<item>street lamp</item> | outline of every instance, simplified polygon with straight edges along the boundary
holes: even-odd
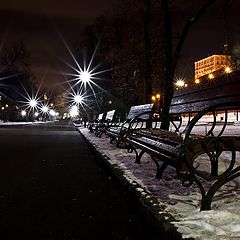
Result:
[[[24,117],[25,117],[27,113],[25,112],[27,111],[23,110],[21,112],[21,116]]]
[[[41,111],[42,109],[42,112],[46,114],[47,113],[49,109],[47,105],[43,105],[45,106],[42,106]]]
[[[185,81],[181,79],[180,79],[176,81],[176,86],[179,87],[184,87],[185,85]]]
[[[74,117],[78,116],[79,112],[78,107],[79,106],[73,105],[70,110],[69,112],[70,116],[70,117]]]
[[[37,106],[37,102],[36,99],[30,99],[29,101],[29,105],[31,108],[35,108]]]
[[[90,72],[86,71],[82,71],[80,74],[80,80],[85,83],[89,82],[91,80],[91,76]]]
[[[232,70],[228,65],[225,69],[225,73],[231,73],[232,71]]]
[[[156,102],[157,109],[158,107],[159,109],[161,95],[158,93],[157,92],[154,96],[153,94],[151,98],[154,103]]]
[[[83,97],[80,95],[78,94],[74,96],[74,102],[79,105],[79,104],[83,103]]]

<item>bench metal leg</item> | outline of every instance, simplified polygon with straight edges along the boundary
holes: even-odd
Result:
[[[164,162],[161,166],[161,167],[157,169],[157,172],[155,178],[158,179],[162,179],[163,173],[166,168],[168,165],[168,163]]]
[[[140,163],[140,161],[142,157],[145,152],[145,151],[142,150],[139,154],[136,152],[136,158],[135,163],[141,164]]]
[[[166,161],[162,163],[162,164],[160,167],[158,160],[154,157],[151,156],[152,160],[153,160],[157,167],[157,171],[155,177],[157,179],[162,179],[163,173],[168,165],[168,163]]]

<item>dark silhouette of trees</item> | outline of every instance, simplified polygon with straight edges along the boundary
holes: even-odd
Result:
[[[5,102],[9,104],[8,111],[9,109],[9,115],[7,120],[16,120],[17,116],[17,111],[16,113],[17,106],[21,105],[21,102],[24,100],[23,95],[26,95],[25,89],[30,95],[34,85],[34,79],[32,74],[30,70],[30,54],[26,49],[25,45],[22,41],[20,42],[14,42],[4,47],[0,53],[0,70],[1,68],[0,77],[1,81],[0,82],[0,94],[4,100],[2,103]]]
[[[160,127],[164,129],[168,129],[170,124],[169,119],[169,114],[170,106],[174,91],[174,79],[176,67],[180,57],[180,53],[183,46],[185,40],[192,26],[200,19],[204,12],[208,9],[210,5],[214,3],[217,0],[212,0],[200,1],[200,5],[197,0],[195,3],[195,8],[189,8],[188,11],[191,10],[191,12],[187,12],[184,10],[187,15],[186,19],[184,20],[182,25],[179,29],[179,33],[176,41],[173,36],[174,30],[174,25],[173,12],[172,7],[173,1],[165,0],[161,0],[162,10],[163,16],[165,48],[165,70],[164,77],[163,81],[164,81],[162,93],[162,109],[163,123]],[[174,6],[180,10],[181,5],[182,1],[178,1],[178,4]]]
[[[93,25],[89,26],[83,34],[81,45],[90,48],[101,38],[99,49],[96,55],[100,61],[107,62],[108,66],[113,67],[111,74],[112,82],[110,91],[112,95],[116,96],[116,101],[124,103],[127,106],[149,102],[151,101],[151,95],[156,92],[161,93],[161,104],[159,105],[162,109],[163,121],[162,128],[168,129],[169,125],[169,110],[174,91],[174,81],[177,67],[181,54],[182,47],[189,32],[195,23],[199,21],[201,17],[206,11],[216,0],[197,0],[193,1],[173,0],[144,0],[140,1],[132,0],[122,0],[112,11],[101,16]]]

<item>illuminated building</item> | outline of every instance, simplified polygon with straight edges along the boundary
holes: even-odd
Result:
[[[194,61],[195,69],[195,80],[200,78],[203,76],[207,75],[212,74],[217,71],[225,68],[230,65],[230,62],[231,56],[227,55],[215,55],[217,54],[213,55],[195,62]]]

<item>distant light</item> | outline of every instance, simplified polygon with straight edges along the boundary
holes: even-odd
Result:
[[[208,76],[209,79],[214,79],[214,76],[211,72]]]
[[[43,113],[47,113],[49,109],[48,106],[44,105],[41,109]]]
[[[35,117],[36,117],[40,114],[37,112],[34,113]]]
[[[69,113],[71,117],[75,117],[78,116],[79,112],[78,110],[78,106],[74,105],[75,106],[72,106]]]
[[[88,71],[84,71],[80,73],[80,80],[85,83],[90,81],[91,77],[91,75]]]
[[[51,103],[50,105],[52,108],[53,104],[53,103]]]
[[[22,110],[21,113],[22,116],[26,116],[26,111],[24,110]]]
[[[10,105],[6,104],[5,107],[8,108],[9,106]]]
[[[6,108],[2,107],[1,109],[4,110]]]
[[[151,98],[152,101],[155,101],[156,99],[155,95],[154,97],[153,95]]]
[[[50,115],[52,116],[56,116],[56,113],[52,108],[49,112]]]
[[[110,99],[108,102],[111,106],[112,102]]]
[[[231,73],[232,71],[232,70],[228,65],[225,69],[226,74],[227,73]]]
[[[199,84],[200,82],[199,78],[198,80],[197,78],[195,81],[196,84]]]
[[[156,98],[159,99],[160,99],[160,94],[156,94]]]
[[[35,107],[37,106],[37,101],[35,99],[31,99],[29,102],[30,107],[34,108]]]
[[[83,102],[83,97],[80,95],[75,95],[74,98],[75,103],[79,104]]]
[[[184,80],[180,79],[181,80],[177,80],[176,85],[178,87],[184,87],[185,85],[185,84]]]

